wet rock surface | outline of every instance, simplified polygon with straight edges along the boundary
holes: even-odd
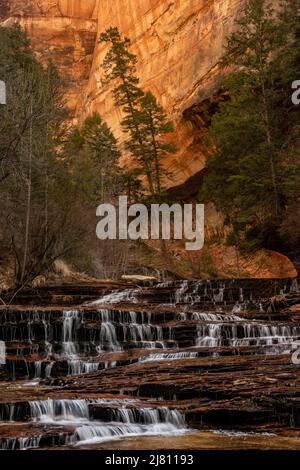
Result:
[[[142,448],[159,448],[155,435],[171,436],[185,447],[189,441],[192,448],[210,448],[208,436],[219,434],[219,446],[224,440],[224,448],[230,448],[229,438],[236,440],[241,432],[240,446],[235,442],[236,448],[267,447],[297,448],[300,430],[300,378],[297,351],[300,334],[299,288],[297,280],[247,280],[243,281],[218,281],[153,283],[130,286],[119,285],[51,286],[38,292],[38,298],[32,293],[24,293],[19,305],[0,306],[0,340],[5,341],[7,363],[0,368],[0,449],[102,448],[134,446],[139,441]]]

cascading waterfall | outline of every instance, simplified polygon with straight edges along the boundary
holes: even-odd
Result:
[[[68,368],[68,375],[77,375],[85,373],[95,372],[99,367],[99,363],[81,360],[78,354],[78,342],[76,342],[76,332],[79,327],[82,320],[81,317],[81,313],[77,310],[73,310],[69,311],[65,311],[63,315],[63,342],[62,340],[64,354],[67,358]],[[101,318],[100,345],[99,350],[103,349],[104,345],[108,345],[110,350],[117,351],[121,349],[117,340],[115,329],[113,325],[109,320],[109,313],[106,309],[100,312]]]
[[[42,375],[42,361],[36,361],[35,364],[35,371],[34,378],[36,379],[40,379]]]
[[[191,352],[180,351],[181,324],[189,328],[191,341],[184,346],[204,348],[228,346],[237,347],[276,347],[279,353],[282,345],[289,345],[300,338],[300,332],[297,326],[281,325],[265,325],[255,320],[248,320],[237,314],[243,312],[251,296],[240,287],[236,286],[230,311],[226,313],[221,310],[213,312],[202,310],[197,311],[195,305],[204,298],[210,299],[213,304],[218,304],[230,295],[223,282],[216,283],[200,281],[195,283],[183,281],[175,291],[175,300],[180,306],[181,311],[170,317],[171,324],[167,324],[169,317],[161,315],[158,319],[156,315],[148,311],[93,308],[90,304],[85,308],[52,312],[35,310],[26,312],[22,311],[17,315],[13,312],[3,312],[0,317],[1,338],[11,338],[16,344],[16,354],[20,359],[17,368],[15,360],[8,360],[10,376],[14,377],[23,372],[23,377],[37,379],[50,378],[52,373],[56,376],[65,375],[77,375],[95,372],[111,364],[116,365],[115,359],[109,360],[104,357],[105,353],[121,352],[132,348],[168,350],[148,355],[145,360],[171,360],[194,357]],[[113,293],[103,297],[95,304],[100,305],[105,300],[113,304],[119,301],[130,302],[139,290],[130,289]],[[285,290],[298,291],[298,284],[294,282]],[[26,354],[37,357],[34,361],[25,359]],[[162,290],[170,287],[170,282],[161,286]],[[56,362],[61,362],[57,368]]]
[[[113,410],[114,421],[117,421],[127,423],[157,424],[166,423],[171,424],[178,427],[185,428],[185,420],[183,415],[176,410],[171,410],[166,407],[162,407],[154,409],[150,408],[136,408],[132,409],[122,407],[124,408],[118,408]]]
[[[176,410],[171,410],[165,407],[154,409],[147,408],[129,409],[122,407],[113,410],[110,423],[93,422],[93,424],[88,426],[87,425],[79,426],[71,438],[72,443],[78,445],[85,445],[90,443],[103,442],[121,438],[145,435],[149,436],[162,435],[182,434],[187,432],[184,417],[181,413]]]
[[[163,331],[162,327],[158,326],[154,326],[150,324],[143,324],[131,323],[133,324],[123,326],[123,341],[131,342],[136,343],[139,347],[153,349],[158,348],[162,348],[166,347],[164,342]]]
[[[50,377],[51,377],[52,368],[54,363],[55,362],[52,362],[48,364],[47,365],[45,369],[45,377],[46,379]]]
[[[224,283],[220,283],[217,287],[209,287],[209,280],[205,284],[201,281],[197,282],[191,287],[188,281],[184,280],[175,292],[174,297],[174,304],[188,304],[193,305],[201,302],[205,298],[209,297],[212,303],[216,304],[224,302],[224,294],[226,287]],[[243,298],[242,290],[240,290],[240,299]]]
[[[194,357],[191,351],[173,351],[180,348],[176,339],[177,335],[173,326],[163,327],[155,321],[156,317],[149,312],[113,310],[106,309],[86,310],[63,310],[60,336],[58,336],[58,327],[51,326],[45,312],[35,312],[30,314],[31,326],[28,332],[30,339],[36,335],[31,331],[34,324],[41,323],[44,339],[52,337],[54,333],[61,341],[61,351],[56,355],[51,342],[44,342],[44,358],[33,362],[32,366],[24,360],[24,376],[36,379],[50,378],[57,360],[68,362],[65,375],[77,375],[95,372],[104,367],[116,367],[116,360],[109,361],[101,359],[104,354],[111,352],[120,352],[129,346],[136,348],[170,350],[162,353],[156,353],[140,358],[139,361],[172,360]],[[189,346],[204,348],[228,346],[237,347],[277,347],[278,352],[283,351],[283,346],[291,344],[300,338],[300,328],[294,325],[265,325],[253,320],[249,321],[233,313],[216,313],[190,310],[186,309],[173,315],[178,325],[185,322],[195,329],[194,340]],[[85,331],[87,343],[80,343],[79,331]],[[16,373],[15,362],[11,361],[10,373],[14,378]],[[17,352],[21,359],[27,347],[18,347]],[[39,346],[31,343],[32,353],[37,354]],[[189,286],[184,282],[179,289],[181,293]],[[90,321],[93,329],[83,329]],[[14,315],[4,320],[14,321]],[[243,291],[239,295],[243,301]],[[21,319],[25,320],[22,312]]]
[[[131,312],[118,312],[106,310],[98,310],[97,312],[100,317],[101,322],[100,333],[100,344],[96,346],[98,352],[110,351],[114,352],[124,350],[117,337],[116,327],[114,323],[118,323],[122,327],[123,335],[121,341],[123,344],[132,343],[137,347],[154,349],[155,348],[162,348],[166,347],[165,339],[166,341],[170,338],[164,338],[162,326],[158,325],[153,325],[151,322],[151,313],[139,312],[129,311]]]
[[[112,406],[121,406],[134,404],[134,399],[122,399],[100,398],[98,399],[61,399],[33,400],[26,403],[10,403],[0,404],[0,422],[16,422],[21,421],[29,416],[31,421],[36,423],[43,422],[52,422],[64,420],[71,421],[81,418],[89,419],[89,405],[94,404],[98,404]]]
[[[189,431],[184,427],[181,428],[171,423],[165,422],[160,422],[158,423],[147,424],[123,423],[111,423],[95,424],[92,426],[86,426],[84,425],[77,428],[74,434],[70,439],[69,442],[79,446],[98,443],[105,442],[128,437],[143,436],[160,436],[164,435],[167,436],[174,435],[178,436]]]
[[[91,403],[87,400],[54,400],[50,399],[43,401],[33,401],[29,402],[30,407],[31,417],[34,422],[51,422],[74,421],[77,419],[89,419],[89,411],[88,404]]]
[[[68,311],[63,311],[63,328],[62,335],[63,333],[62,342],[66,354],[76,354],[76,347],[75,343],[76,337],[76,331],[78,327],[80,320],[80,312],[77,310],[72,310]]]
[[[198,325],[197,328],[197,335],[196,346],[199,347],[216,347],[221,345],[222,338],[221,337],[221,330],[222,326],[217,324],[212,324],[210,325]]]
[[[0,311],[0,339],[8,342],[8,354],[7,367],[13,376],[27,378],[13,387],[17,388],[17,397],[13,403],[0,403],[0,418],[4,424],[9,424],[9,433],[0,439],[0,449],[26,449],[62,445],[78,446],[136,436],[177,435],[188,431],[183,414],[173,408],[174,402],[168,407],[161,406],[164,402],[150,398],[122,399],[123,393],[143,393],[143,387],[121,385],[120,399],[106,398],[94,398],[97,394],[97,380],[101,381],[101,390],[106,377],[111,386],[119,371],[99,372],[105,368],[120,367],[120,372],[129,367],[143,373],[149,369],[155,377],[155,365],[144,363],[166,361],[161,366],[162,371],[168,371],[167,361],[191,360],[190,369],[197,368],[201,357],[234,354],[281,354],[300,339],[300,328],[291,316],[266,315],[263,311],[264,301],[255,297],[256,291],[243,283],[211,280],[213,281],[169,282],[143,289],[128,289],[103,296],[92,304],[85,304],[78,309],[46,308],[38,310]],[[63,379],[67,375],[71,376],[95,373],[87,382],[93,384],[84,396],[93,398],[81,398],[83,378]],[[28,401],[28,396],[42,397],[41,390],[46,390],[47,396],[57,397],[55,389],[65,398]],[[299,292],[297,281],[293,282],[286,281],[283,292]],[[45,378],[49,378],[35,395],[31,388]],[[20,387],[27,387],[26,398],[19,400]],[[183,363],[173,368],[184,371],[189,364]],[[170,400],[176,398],[171,390]],[[45,385],[52,388],[49,394]],[[61,388],[66,383],[66,390]]]
[[[187,432],[184,415],[177,410],[171,410],[166,407],[153,408],[137,407],[138,403],[133,400],[127,399],[121,400],[119,399],[99,399],[57,400],[33,401],[29,402],[31,421],[37,423],[63,425],[71,424],[76,427],[74,433],[70,436],[66,436],[65,444],[84,445],[91,443],[109,441],[117,438],[141,435],[167,435],[178,434]],[[95,404],[110,408],[109,422],[94,420],[91,414],[89,406]]]
[[[100,349],[104,351],[104,350],[115,351],[120,351],[121,347],[117,339],[117,337],[116,330],[112,322],[107,321],[102,321],[101,325],[100,336]]]
[[[300,335],[300,326],[293,326],[267,325],[251,323],[241,324],[233,324],[219,323],[205,324],[201,323],[200,325],[197,325],[197,335],[196,346],[201,347],[241,346],[268,346],[289,344],[292,343],[298,339]]]
[[[27,437],[9,438],[5,438],[0,440],[0,450],[23,450],[34,449],[39,448],[41,437],[42,436],[38,436],[36,437]]]
[[[191,316],[192,321],[193,320],[201,321],[214,322],[223,322],[244,321],[244,319],[235,315],[226,315],[209,313],[201,312],[193,312]]]
[[[103,442],[124,437],[128,437],[144,435],[170,435],[174,434],[179,435],[187,432],[184,417],[181,413],[176,410],[171,410],[165,407],[156,409],[144,408],[135,409],[119,408],[113,410],[111,422],[107,424],[101,423],[96,423],[91,426],[82,426],[77,428],[71,439],[73,443],[77,441],[77,445],[99,442]]]
[[[133,399],[124,399],[104,398],[94,399],[64,399],[58,400],[52,399],[29,402],[31,419],[36,422],[55,421],[73,421],[77,419],[91,419],[89,406],[94,404],[106,406],[113,406],[112,411],[113,421],[128,423],[135,423],[139,422],[145,424],[150,424],[169,423],[180,426],[185,426],[185,420],[183,415],[176,410],[171,410],[167,407],[155,408],[127,408],[128,405],[133,406],[139,403]]]
[[[188,281],[183,281],[181,285],[177,291],[175,293],[175,302],[176,304],[183,303],[188,303],[185,301],[189,300],[185,294],[188,288]]]
[[[91,373],[97,371],[99,367],[99,363],[97,362],[85,362],[79,359],[72,359],[68,361],[68,375],[78,375],[87,373]]]
[[[67,359],[68,365],[68,375],[72,375],[72,372],[76,371],[81,367],[77,365],[81,363],[77,353],[76,331],[80,323],[80,312],[77,310],[71,310],[69,311],[63,311],[63,325],[62,338],[63,352]]]
[[[118,291],[105,295],[97,300],[90,303],[88,304],[91,305],[99,305],[116,304],[124,302],[135,303],[137,302],[137,298],[138,290],[136,289],[125,289],[127,290]]]

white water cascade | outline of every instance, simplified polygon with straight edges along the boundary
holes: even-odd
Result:
[[[138,289],[124,289],[126,290],[112,292],[112,293],[105,295],[95,301],[89,303],[89,305],[95,306],[99,305],[103,305],[116,304],[124,302],[135,303],[137,302],[137,299]]]
[[[46,424],[67,425],[72,423],[76,428],[72,436],[66,438],[66,443],[74,445],[85,445],[93,443],[109,441],[123,437],[146,435],[146,436],[181,434],[188,432],[184,417],[178,410],[171,410],[166,407],[155,408],[157,409],[143,407],[127,408],[128,404],[132,407],[137,404],[134,400],[102,399],[82,399],[80,400],[56,400],[34,401],[30,402],[31,418],[33,422]],[[95,404],[111,407],[110,422],[93,420],[91,415],[89,406]]]
[[[206,370],[224,370],[224,364],[238,364],[240,355],[242,364],[256,364],[256,360],[273,363],[273,358],[265,358],[265,354],[285,354],[300,338],[300,329],[297,314],[286,312],[264,312],[266,294],[276,288],[259,281],[259,296],[249,281],[211,281],[177,281],[146,287],[115,292],[103,296],[95,302],[76,307],[50,306],[11,308],[2,307],[0,314],[0,340],[8,342],[8,360],[3,372],[3,378],[12,377],[19,381],[10,385],[7,403],[2,399],[0,405],[1,428],[0,449],[20,449],[49,448],[59,446],[81,446],[135,436],[176,436],[188,432],[184,415],[186,411],[188,422],[193,414],[194,386],[187,386],[189,379],[194,384],[194,375]],[[299,292],[299,285],[295,282],[287,281],[279,285],[286,292]],[[202,399],[202,386],[207,384],[200,378],[199,391],[194,394]],[[276,362],[285,364],[286,357],[275,358]],[[92,374],[88,377],[74,377],[82,374]],[[114,395],[120,398],[100,398]],[[209,394],[216,400],[214,391]]]
[[[0,446],[0,450],[24,450],[35,449],[39,448],[41,437],[42,436],[38,436],[36,437],[25,437],[9,438],[1,439]]]
[[[77,310],[73,310],[69,311],[65,311],[63,315],[63,353],[67,359],[68,367],[68,375],[79,375],[85,373],[89,373],[97,371],[99,367],[99,363],[97,362],[86,361],[81,359],[78,354],[78,341],[76,341],[76,333],[82,322],[83,321],[81,312]],[[106,310],[102,310],[100,315],[101,321],[100,340],[100,344],[98,347],[98,352],[103,351],[104,347],[112,351],[120,351],[121,348],[118,342],[114,325],[109,320],[109,312]]]
[[[250,323],[231,323],[215,322],[217,323],[197,324],[197,334],[196,347],[203,347],[240,346],[270,346],[291,344],[299,338],[300,334],[300,326],[272,325],[266,325],[254,322]]]

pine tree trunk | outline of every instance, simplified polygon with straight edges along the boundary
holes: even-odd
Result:
[[[270,147],[270,166],[272,182],[274,196],[275,210],[275,214],[277,218],[279,214],[279,201],[277,183],[277,178],[275,165],[273,151],[271,150],[272,142],[270,127],[269,113],[268,110],[267,101],[265,93],[265,88],[263,83],[262,87],[263,93],[263,100],[265,119],[266,131],[267,141]]]
[[[275,216],[278,217],[279,213],[279,202],[277,182],[277,178],[273,152],[272,148],[272,138],[271,133],[269,113],[268,104],[266,93],[264,77],[264,69],[262,61],[262,57],[260,55],[260,71],[259,69],[261,85],[262,97],[264,112],[264,116],[266,136],[268,144],[270,148],[270,165],[271,177],[273,189],[275,210]]]
[[[156,187],[156,192],[159,196],[161,193],[161,188],[160,173],[160,169],[158,151],[156,143],[156,139],[154,131],[154,126],[152,113],[150,111],[150,118],[151,132],[153,149],[153,153],[155,164],[155,176],[157,188]]]
[[[30,116],[29,141],[28,164],[28,170],[27,191],[26,214],[25,228],[24,247],[24,252],[22,268],[22,272],[20,281],[23,285],[26,271],[26,267],[28,255],[29,239],[30,220],[31,210],[31,204],[32,182],[32,142],[33,138],[32,113],[33,109],[32,98],[31,96],[30,107]]]
[[[48,228],[49,220],[48,208],[49,204],[49,193],[48,195],[49,189],[49,185],[48,164],[47,157],[46,153],[48,149],[48,125],[47,123],[46,138],[45,147],[45,151],[44,153],[46,165],[45,176],[45,214],[44,212],[45,220],[44,243],[45,252],[45,254],[48,243],[48,232],[49,226]]]
[[[142,158],[143,164],[144,162],[146,176],[148,181],[149,185],[150,192],[152,196],[155,196],[155,194],[152,177],[151,170],[147,162],[146,156],[145,155],[144,146],[140,133],[138,126],[134,124],[135,129],[137,133],[139,145],[141,149]],[[131,100],[126,87],[127,87],[127,83],[125,77],[121,77],[122,79],[123,84],[126,90],[126,93],[127,101],[130,111],[132,118],[134,118],[134,109],[132,104],[132,100]]]

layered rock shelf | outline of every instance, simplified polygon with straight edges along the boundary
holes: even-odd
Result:
[[[131,285],[104,283],[52,286],[20,294],[15,305],[0,306],[0,340],[5,342],[6,362],[0,369],[0,449],[63,448],[74,449],[119,446],[137,439],[141,448],[154,445],[156,436],[172,436],[172,442],[187,442],[190,435],[194,446],[201,448],[201,436],[211,436],[213,446],[214,436],[238,436],[240,432],[255,438],[258,447],[264,448],[265,436],[274,442],[284,442],[284,446],[297,447],[300,427],[300,379],[297,348],[300,344],[300,317],[298,280],[188,281]]]

